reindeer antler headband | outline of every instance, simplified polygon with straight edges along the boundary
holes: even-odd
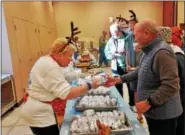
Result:
[[[137,18],[135,12],[133,10],[129,10],[130,14],[131,12],[130,21],[137,21]]]
[[[63,42],[62,39],[63,38],[59,38],[55,40],[52,46],[50,53],[53,54],[59,53],[63,51],[70,43],[75,45],[74,39],[76,38],[74,36],[82,32],[80,31],[78,31],[78,27],[74,28],[74,25],[72,21],[71,23],[71,36],[70,37],[66,37],[67,41],[67,43]]]
[[[72,44],[76,43],[74,42],[75,36],[76,35],[80,33],[82,32],[80,31],[78,31],[78,27],[74,27],[74,23],[72,21],[71,24],[71,35],[69,38],[67,35],[66,39],[68,40],[67,43],[68,44],[72,43]]]
[[[118,17],[115,18],[118,19],[118,22],[124,22],[122,21],[126,22],[127,25],[129,21],[121,16],[120,14]]]
[[[124,22],[122,21],[126,22],[127,25],[129,22],[130,21],[137,21],[137,18],[135,12],[133,10],[129,10],[129,13],[131,13],[130,20],[128,20],[124,18],[120,15],[117,17],[115,18],[118,19],[118,22]]]

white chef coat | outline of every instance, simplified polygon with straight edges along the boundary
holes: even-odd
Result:
[[[82,71],[78,72],[80,71],[75,71],[75,70],[72,63],[71,63],[67,66],[69,67],[61,67],[66,80],[67,80],[71,85],[72,81],[76,81],[80,78],[84,78],[85,76],[86,75],[80,72]]]
[[[27,91],[29,95],[27,102],[24,104],[21,110],[21,115],[25,122],[28,126],[39,127],[43,127],[50,126],[56,124],[56,122],[53,110],[51,106],[51,105],[41,102],[42,101],[51,101],[56,98],[58,98],[65,99],[69,93],[71,88],[70,84],[65,80],[64,75],[62,71],[62,68],[49,56],[43,56],[35,63],[30,73],[30,79],[31,83]]]

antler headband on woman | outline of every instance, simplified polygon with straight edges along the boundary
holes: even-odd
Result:
[[[115,18],[118,19],[118,22],[126,22],[127,25],[129,21],[121,16],[120,14],[118,17]]]
[[[129,10],[130,14],[131,12],[130,21],[137,21],[137,18],[135,12],[133,10]]]
[[[137,23],[137,18],[135,12],[133,10],[129,10],[129,11],[131,14],[130,19],[128,20],[124,18],[120,15],[117,17],[115,18],[118,19],[118,22],[125,22],[127,25],[129,22],[130,21],[136,21]]]
[[[67,35],[66,39],[68,40],[67,43],[67,44],[71,44],[69,43],[74,44],[75,44],[74,38],[75,40],[76,37],[74,36],[78,34],[82,32],[80,31],[78,31],[78,27],[74,27],[74,25],[72,21],[71,23],[71,35],[69,38]]]
[[[76,35],[82,32],[80,31],[78,31],[78,27],[74,28],[74,25],[72,21],[71,23],[71,36],[70,37],[66,37],[67,41],[67,43],[62,40],[64,39],[60,38],[56,39],[53,43],[50,53],[51,54],[57,54],[63,52],[68,45],[71,44],[75,44],[74,39],[77,37],[73,37]]]

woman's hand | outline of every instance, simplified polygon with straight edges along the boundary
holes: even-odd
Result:
[[[87,76],[83,73],[78,73],[78,77],[81,78],[85,78]]]
[[[94,79],[96,80],[92,80],[92,89],[95,89],[99,87],[100,85],[101,87],[101,83],[99,79]]]
[[[98,119],[96,122],[96,123],[98,127],[99,131],[98,130],[98,135],[110,135],[111,131],[111,129],[107,126],[103,124],[102,125]]]

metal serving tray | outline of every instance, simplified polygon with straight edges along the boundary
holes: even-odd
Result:
[[[111,91],[109,91],[106,93],[97,94],[91,93],[86,94],[88,95],[97,96],[102,96],[100,95],[104,96],[108,96],[107,95],[111,96]]]
[[[118,107],[118,101],[116,106],[99,107],[84,107],[78,106],[78,105],[80,101],[83,97],[82,97],[80,98],[76,101],[76,102],[74,106],[75,109],[79,111],[82,111],[90,109],[94,109],[96,111],[110,111],[117,110],[119,106]]]
[[[132,131],[133,130],[133,126],[132,126],[130,121],[126,115],[125,114],[126,124],[127,128],[116,130],[111,130],[111,135],[115,135],[120,134],[118,135],[123,135],[127,133]],[[90,133],[79,133],[79,135],[98,135],[98,132],[92,132]]]

